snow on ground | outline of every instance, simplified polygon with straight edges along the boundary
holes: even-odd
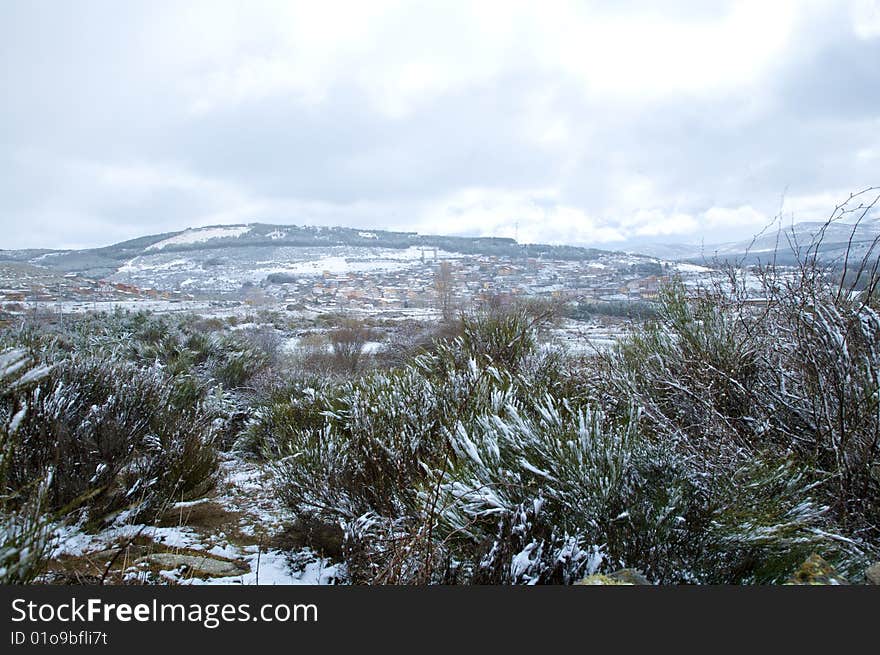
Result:
[[[58,252],[54,252],[46,253],[35,258],[30,261],[34,262],[43,261],[48,258],[57,257],[68,253],[70,251],[60,251]]]
[[[113,282],[123,282],[141,288],[202,290],[231,292],[240,290],[244,283],[261,284],[269,275],[282,274],[297,278],[300,284],[308,284],[322,276],[342,277],[352,275],[398,274],[410,271],[428,275],[435,261],[456,259],[464,256],[459,253],[414,247],[404,249],[344,246],[317,248],[289,246],[280,241],[275,245],[260,245],[239,250],[220,249],[210,257],[200,250],[187,253],[159,249],[154,247],[172,240],[167,239],[126,262],[108,278]]]
[[[212,239],[223,238],[236,238],[251,231],[252,228],[248,226],[232,226],[230,227],[217,227],[188,229],[181,233],[164,240],[148,246],[145,250],[160,250],[170,246],[185,245],[205,242]]]
[[[285,338],[281,346],[281,351],[291,354],[298,354],[303,338],[299,336]],[[368,341],[363,344],[362,354],[374,355],[382,352],[386,345],[384,342],[374,341]],[[331,343],[325,343],[320,345],[320,349],[324,352],[330,354],[334,351]]]
[[[584,323],[576,321],[567,321],[564,325],[551,331],[551,344],[561,346],[571,355],[591,355],[611,350],[626,333],[626,329],[623,325],[615,326],[606,326]]]
[[[405,249],[350,247],[332,247],[333,253],[315,257],[308,248],[283,247],[274,250],[274,257],[268,260],[242,263],[243,268],[239,268],[234,261],[227,264],[219,264],[215,268],[226,273],[226,278],[222,274],[218,279],[238,283],[248,280],[261,280],[271,273],[282,273],[312,277],[328,273],[338,275],[357,272],[397,271],[434,261],[435,253],[433,249],[426,249],[414,246]],[[132,258],[120,267],[114,277],[147,273],[167,274],[192,271],[199,273],[204,279],[204,265],[200,260],[178,256],[168,261],[160,260],[164,253],[152,252]],[[184,233],[148,247],[145,251],[160,250],[169,245],[180,245],[184,236],[188,238],[187,243],[193,243],[196,235],[189,237]],[[460,253],[437,250],[436,260],[461,258]],[[217,234],[204,238],[235,237],[240,234]],[[234,228],[216,228],[215,231],[229,230]],[[236,228],[247,230],[251,228]]]
[[[246,571],[240,575],[209,577],[196,577],[183,569],[159,570],[161,580],[178,584],[197,585],[211,584],[276,585],[332,584],[344,577],[344,566],[320,557],[307,548],[292,552],[263,547],[263,536],[280,532],[293,518],[277,497],[270,483],[270,473],[263,467],[228,455],[221,463],[221,477],[216,494],[199,500],[175,503],[171,511],[180,510],[182,524],[187,513],[202,504],[216,503],[233,517],[240,516],[237,524],[217,527],[207,532],[202,529],[181,524],[163,527],[149,525],[124,523],[124,517],[117,518],[117,524],[95,534],[88,534],[78,526],[64,526],[55,531],[51,558],[72,557],[92,558],[140,537],[152,540],[158,552],[204,553],[205,558],[236,562]],[[126,570],[125,578],[130,581],[148,582],[148,566],[135,560]],[[231,538],[225,533],[232,530],[254,541],[248,544]]]
[[[422,259],[428,262],[433,261],[434,251],[415,247],[404,249],[376,248],[369,250],[367,254],[356,256],[354,251],[345,254],[324,256],[316,259],[285,263],[269,262],[258,262],[255,270],[260,276],[275,273],[284,273],[309,277],[322,275],[326,273],[338,275],[359,272],[393,271],[406,269],[421,263]],[[437,259],[447,259],[460,258],[461,254],[437,250]]]
[[[105,550],[122,541],[132,539],[139,535],[150,538],[157,543],[170,548],[187,548],[195,550],[202,550],[199,537],[194,531],[184,527],[159,527],[140,524],[126,524],[109,528],[95,534],[89,534],[74,526],[67,526],[57,529],[54,535],[56,542],[51,554],[52,559],[64,556],[77,557]]]
[[[410,320],[435,322],[443,316],[440,310],[432,307],[396,308],[392,310],[386,308],[380,307],[369,308],[365,307],[349,310],[350,314],[354,315],[375,316],[380,315],[388,320],[397,321]],[[315,311],[320,311],[320,308],[315,308]]]
[[[141,257],[136,257],[127,262],[118,269],[117,273],[132,273],[147,270],[155,272],[164,271],[194,270],[195,264],[190,260],[181,258],[177,258],[166,262],[143,262]]]
[[[163,577],[181,584],[196,585],[226,585],[230,584],[253,585],[308,585],[335,584],[342,571],[340,564],[329,564],[326,560],[314,558],[309,551],[303,551],[298,555],[309,557],[308,561],[303,562],[300,566],[296,566],[296,555],[292,560],[289,556],[276,550],[271,550],[257,554],[258,545],[246,548],[249,552],[246,559],[251,571],[241,576],[228,578],[187,578],[176,571],[162,571]]]
[[[675,270],[685,273],[707,273],[712,272],[713,269],[698,265],[686,263],[676,263],[674,266]]]
[[[95,301],[44,301],[30,302],[26,305],[28,310],[43,313],[55,313],[74,314],[92,312],[111,312],[117,309],[135,311],[150,311],[159,313],[182,312],[197,312],[209,310],[213,313],[212,303],[208,301],[196,301],[133,299],[129,300]]]

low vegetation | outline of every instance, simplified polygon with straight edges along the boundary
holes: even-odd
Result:
[[[272,471],[276,492],[299,518],[296,530],[314,549],[343,558],[350,583],[462,583],[523,584],[570,583],[589,575],[633,567],[656,583],[780,583],[814,552],[854,577],[880,555],[880,315],[876,269],[835,275],[813,259],[794,269],[729,269],[727,278],[701,290],[675,282],[664,286],[656,303],[631,309],[634,328],[614,349],[589,357],[574,358],[546,342],[543,332],[560,313],[554,304],[498,306],[452,318],[429,336],[423,329],[400,333],[393,354],[375,358],[364,352],[375,328],[347,320],[299,340],[298,350],[284,351],[272,324],[235,326],[221,320],[119,313],[87,318],[61,329],[28,325],[9,328],[0,336],[0,482],[3,486],[0,582],[28,582],[37,578],[48,552],[51,528],[65,522],[95,527],[123,520],[155,521],[169,502],[199,497],[211,489],[221,449],[260,461]],[[575,311],[620,313],[612,308],[581,306]]]
[[[764,583],[784,581],[811,552],[818,551],[844,571],[856,572],[876,553],[880,481],[878,475],[877,350],[880,329],[872,302],[816,293],[810,320],[792,306],[808,289],[799,286],[779,287],[769,306],[757,309],[708,291],[690,298],[679,285],[664,291],[657,319],[584,368],[571,368],[562,354],[538,347],[534,325],[521,313],[464,318],[462,336],[392,372],[380,372],[273,405],[253,426],[268,438],[262,451],[275,461],[279,491],[296,512],[343,529],[350,573],[356,582],[567,583],[600,568],[633,567],[660,583]],[[273,420],[286,410],[287,421]]]

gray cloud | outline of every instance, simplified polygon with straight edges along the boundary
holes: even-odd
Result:
[[[786,210],[805,220],[827,212],[849,192],[880,181],[880,23],[867,4],[811,3],[767,16],[759,3],[742,7],[680,2],[658,14],[651,3],[605,3],[473,9],[442,4],[423,18],[403,10],[352,16],[360,4],[313,16],[280,2],[239,9],[231,3],[19,3],[0,5],[0,141],[0,247],[93,246],[145,234],[214,223],[255,221],[372,226],[445,233],[520,235],[522,239],[602,244],[625,238],[707,241],[745,236],[773,216],[786,193]]]

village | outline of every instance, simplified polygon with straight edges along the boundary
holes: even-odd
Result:
[[[609,253],[594,260],[556,260],[442,253],[433,250],[402,267],[369,267],[370,259],[348,258],[342,270],[317,270],[308,274],[271,273],[257,280],[245,279],[236,290],[211,288],[210,284],[166,280],[162,288],[145,288],[120,275],[98,281],[72,272],[62,274],[30,264],[0,262],[0,308],[7,317],[64,302],[68,311],[88,311],[119,303],[146,308],[198,303],[221,307],[240,306],[284,308],[290,311],[305,309],[378,313],[385,311],[437,307],[439,294],[445,294],[458,307],[477,307],[532,298],[602,302],[654,301],[662,285],[676,275],[693,284],[713,272],[710,268],[652,260],[643,257]]]
[[[617,302],[656,300],[661,285],[673,275],[684,272],[674,265],[623,256],[609,257],[602,261],[541,260],[536,258],[520,259],[491,256],[461,256],[430,260],[401,270],[353,270],[340,272],[324,271],[318,276],[269,276],[262,284],[247,284],[243,290],[244,301],[253,304],[282,303],[291,307],[318,306],[327,308],[363,310],[404,309],[436,305],[440,285],[461,305],[479,306],[490,303],[507,304],[517,299],[536,298]],[[711,271],[707,268],[693,267],[685,272],[688,277],[701,276]]]

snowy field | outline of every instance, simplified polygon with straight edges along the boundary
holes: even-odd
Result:
[[[112,312],[116,310],[131,311],[148,311],[158,313],[194,312],[199,313],[220,309],[208,301],[180,301],[162,300],[133,299],[129,300],[97,301],[47,301],[27,302],[26,309],[34,312],[34,308],[40,314],[51,313],[80,314],[90,312]]]
[[[560,346],[569,354],[575,356],[591,355],[611,350],[626,333],[627,329],[624,325],[614,326],[605,326],[577,321],[566,321],[561,327],[555,328],[550,331],[548,342],[553,345]]]
[[[273,492],[265,469],[230,456],[222,463],[220,480],[215,493],[197,501],[178,503],[170,508],[170,515],[179,512],[181,524],[161,527],[127,522],[125,513],[119,514],[114,525],[95,534],[86,533],[79,527],[66,526],[55,531],[52,560],[75,558],[91,564],[107,559],[109,553],[124,549],[136,540],[149,542],[149,553],[118,561],[124,570],[123,577],[126,582],[197,585],[314,585],[335,583],[343,573],[339,564],[331,564],[308,549],[286,552],[263,545],[267,535],[281,531],[293,519]],[[209,530],[199,524],[189,525],[188,518],[196,508],[208,504],[218,504],[230,518],[228,524],[211,525]]]

